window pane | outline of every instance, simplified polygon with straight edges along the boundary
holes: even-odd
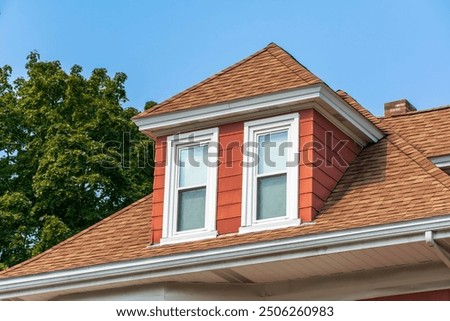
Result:
[[[179,187],[186,187],[199,185],[206,184],[207,168],[204,160],[206,159],[208,148],[207,144],[200,146],[193,146],[188,148],[180,149],[179,152],[179,161],[180,168],[179,183]]]
[[[177,227],[177,231],[183,231],[201,228],[205,227],[205,203],[206,187],[196,189],[183,191],[179,192],[178,208]]]
[[[287,131],[283,131],[281,132],[271,133],[259,136],[258,139],[258,153],[259,157],[258,170],[258,174],[264,174],[282,171],[286,169],[287,155],[287,144],[282,144],[287,142]]]
[[[258,178],[257,195],[257,220],[267,219],[270,218],[284,216],[286,215],[286,175],[280,175]]]

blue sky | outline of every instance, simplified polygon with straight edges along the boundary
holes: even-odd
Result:
[[[14,76],[23,76],[26,57],[31,50],[38,50],[43,60],[60,60],[66,70],[74,64],[82,65],[87,76],[94,67],[106,67],[111,75],[120,70],[129,76],[126,85],[129,101],[123,106],[134,106],[141,110],[146,100],[161,101],[221,70],[273,42],[281,46],[334,89],[345,90],[376,115],[383,115],[383,103],[405,97],[419,109],[435,107],[450,104],[450,1],[443,0],[429,1],[300,1],[235,0],[221,1],[148,1],[138,0],[128,1],[96,0],[60,1],[0,0],[0,65],[9,64],[14,68]]]

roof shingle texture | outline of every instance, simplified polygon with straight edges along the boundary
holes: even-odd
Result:
[[[432,157],[446,155],[450,155],[450,106],[447,107],[432,109],[424,111],[411,112],[401,116],[394,116],[383,119],[383,121],[392,127],[400,135],[409,142],[421,152],[428,157]]]
[[[192,108],[245,98],[297,88],[319,83],[322,81],[294,59],[291,55],[275,44],[271,43],[267,47],[230,67],[218,73],[194,86],[151,108],[134,117],[141,118],[159,114],[184,110]]]
[[[144,248],[148,243],[150,233],[152,205],[152,195],[148,195],[125,208],[41,254],[29,260],[17,265],[0,275],[0,277],[28,274],[86,266],[123,260],[132,258]]]

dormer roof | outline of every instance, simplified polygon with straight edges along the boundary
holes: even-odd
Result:
[[[237,121],[253,119],[311,108],[315,109],[355,141],[362,146],[377,141],[383,137],[382,133],[366,116],[369,112],[362,107],[356,109],[288,53],[273,42],[264,48],[228,68],[135,116],[133,120],[139,127],[141,131],[152,137],[170,135],[180,132],[186,132]]]
[[[135,119],[143,118],[149,116],[173,112],[230,101],[272,93],[303,87],[315,84],[322,83],[322,81],[296,60],[291,55],[274,43],[271,43],[261,50],[189,88],[136,116]]]

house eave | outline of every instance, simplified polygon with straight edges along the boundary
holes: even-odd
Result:
[[[282,92],[263,95],[251,98],[183,110],[134,119],[134,121],[140,130],[156,136],[167,135],[190,130],[196,127],[215,126],[227,122],[245,120],[269,116],[273,113],[279,114],[285,112],[291,112],[309,108],[316,109],[358,143],[363,146],[370,142],[376,142],[384,136],[379,129],[339,97],[327,86],[323,83]],[[309,104],[312,102],[318,103],[326,108],[317,108],[318,104]],[[343,121],[347,124],[343,126]]]
[[[192,252],[103,264],[99,265],[4,279],[0,279],[0,299],[9,299],[45,293],[72,292],[87,291],[91,288],[101,286],[112,287],[134,281],[143,280],[150,282],[154,279],[163,277],[211,270],[237,267],[246,265],[310,257],[357,250],[399,245],[415,242],[425,242],[425,232],[432,231],[435,240],[450,238],[450,215],[405,222],[331,232],[248,244],[237,245],[226,247]]]

